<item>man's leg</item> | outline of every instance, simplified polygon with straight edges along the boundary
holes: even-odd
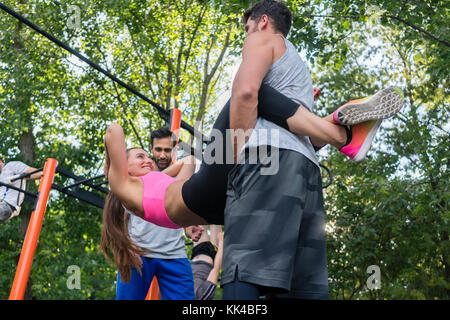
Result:
[[[261,296],[269,292],[286,292],[291,289],[291,281],[293,273],[299,232],[305,203],[305,191],[307,187],[307,171],[315,164],[299,153],[290,150],[270,148],[271,153],[267,157],[274,157],[279,156],[279,169],[276,174],[268,175],[261,174],[267,159],[261,156],[258,164],[247,163],[238,165],[230,172],[225,213],[225,230],[223,266],[222,273],[222,286],[232,283],[237,279],[242,282],[254,284],[259,286]],[[253,149],[247,149],[246,154],[251,155]]]
[[[308,169],[307,184],[307,189],[302,191],[306,194],[302,219],[300,227],[294,265],[293,275],[289,294],[278,295],[277,298],[316,299],[329,299],[329,293],[326,248],[325,221],[323,203],[323,196],[320,170],[317,166],[313,166]]]
[[[116,293],[116,300],[145,300],[151,281],[155,274],[155,266],[154,262],[152,258],[148,258],[142,257],[143,264],[141,269],[142,275],[138,272],[135,268],[131,267],[132,272],[130,282],[123,282],[120,275],[120,272],[118,272],[117,284]]]
[[[185,257],[180,259],[156,259],[158,264],[157,271],[157,277],[162,299],[165,300],[195,300],[194,286],[192,269],[189,260]]]
[[[13,207],[11,206],[7,203],[3,201],[1,201],[0,204],[0,223],[2,223],[8,220],[10,217],[13,211]]]
[[[233,281],[222,286],[223,290],[222,300],[258,300],[260,296],[260,291],[259,286],[249,283],[237,280],[237,275]]]

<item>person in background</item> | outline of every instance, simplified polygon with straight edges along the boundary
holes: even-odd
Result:
[[[212,300],[214,297],[222,264],[223,246],[223,239],[224,235],[222,231],[222,226],[218,225],[210,225],[210,233],[209,235],[206,229],[207,226],[203,226],[205,230],[198,241],[194,241],[191,258],[191,265],[194,277],[195,299],[198,300]],[[187,227],[186,229],[195,228],[193,227]]]
[[[25,173],[29,173],[38,170],[20,161],[5,162],[1,156],[0,159],[0,182],[22,189],[26,189],[25,180],[33,180],[40,179],[42,175],[42,171],[33,174],[23,179],[20,179],[13,181],[15,177],[17,177]],[[20,207],[24,199],[24,193],[22,193],[6,186],[0,186],[0,224],[16,216],[20,213]]]

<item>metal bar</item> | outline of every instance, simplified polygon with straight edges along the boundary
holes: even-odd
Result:
[[[110,182],[106,181],[105,181],[92,185],[92,187],[98,187],[104,184],[108,184]]]
[[[154,276],[151,283],[149,290],[145,299],[146,300],[161,300],[161,295],[158,282],[156,276]]]
[[[62,189],[67,189],[72,187],[77,186],[81,184],[85,184],[89,186],[93,186],[92,185],[85,182],[88,182],[93,181],[93,180],[104,177],[104,175],[100,175],[98,176],[78,181],[70,185],[62,187],[64,188]]]
[[[4,183],[0,181],[0,186],[4,186],[12,189],[25,194],[26,195],[30,196],[34,198],[35,198],[38,196],[35,194],[27,191],[14,186],[9,184]]]
[[[13,178],[12,180],[11,178],[11,182],[15,182],[14,181],[28,177],[34,174],[35,173],[39,172],[43,170],[43,168],[38,168],[40,169],[37,169],[31,172],[22,174],[17,177]]]
[[[63,189],[63,187],[54,184],[53,183],[52,188],[67,195],[97,207],[103,209],[104,205],[105,199],[99,195],[93,193],[88,191],[82,190],[72,191]]]
[[[71,172],[61,168],[58,168],[57,171],[60,174],[66,177],[73,179],[77,181],[82,180],[84,180],[84,177],[81,177],[76,175]],[[96,190],[104,193],[108,193],[109,192],[107,189],[93,185],[91,185],[89,184],[90,187]],[[59,187],[62,188],[64,187]]]
[[[175,135],[176,139],[175,147],[174,147],[172,160],[171,164],[174,164],[176,160],[176,156],[178,147],[179,137],[179,133],[181,122],[181,115],[182,115],[181,111],[177,108],[173,108],[170,113],[170,128],[171,132]]]

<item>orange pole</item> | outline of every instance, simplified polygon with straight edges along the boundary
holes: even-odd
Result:
[[[174,155],[172,159],[172,165],[175,161],[179,136],[179,132],[181,124],[181,112],[182,111],[177,108],[173,108],[171,111],[171,126],[170,130],[175,134],[177,141],[174,150]]]
[[[35,251],[37,244],[49,196],[58,162],[55,159],[47,158],[43,171],[43,175],[39,186],[37,203],[34,211],[32,212],[27,231],[21,253],[12,288],[10,293],[9,300],[23,300]]]

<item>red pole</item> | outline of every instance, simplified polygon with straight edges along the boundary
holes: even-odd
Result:
[[[173,134],[175,134],[177,141],[174,150],[172,160],[172,165],[175,161],[176,155],[178,142],[179,138],[179,132],[181,124],[181,112],[182,111],[177,108],[173,108],[171,111],[171,126],[170,130],[171,130]]]
[[[10,293],[9,300],[23,300],[30,271],[38,240],[45,212],[50,191],[58,163],[56,159],[47,158],[43,171],[43,175],[39,186],[37,203],[35,209],[32,213],[25,238],[20,257],[12,288]]]

